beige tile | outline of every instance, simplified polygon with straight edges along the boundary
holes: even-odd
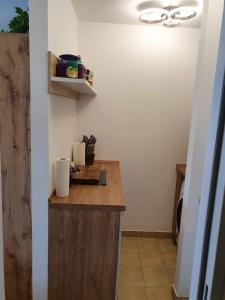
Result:
[[[171,253],[177,253],[177,249],[176,244],[175,246],[172,240],[173,239],[158,239],[158,241],[160,248],[163,254],[164,252],[164,254]]]
[[[145,283],[147,287],[163,287],[170,288],[172,283],[171,282],[168,272],[166,269],[150,268],[143,268],[144,277]]]
[[[124,252],[137,252],[135,253],[139,252],[138,248],[137,239],[133,238],[123,238],[122,240],[121,247],[121,251]]]
[[[134,267],[121,267],[120,270],[120,286],[124,286],[143,287],[145,286],[144,281],[143,273],[142,268]]]
[[[177,255],[174,253],[170,253],[172,254],[165,254],[163,255],[167,268],[175,268],[176,266],[176,261]]]
[[[141,261],[143,267],[150,267],[161,268],[166,267],[165,262],[163,256],[160,252],[151,250],[153,251],[149,252],[142,252],[140,253]]]
[[[140,254],[138,253],[125,252],[121,252],[120,259],[120,265],[124,267],[141,267],[141,265]]]
[[[156,239],[154,238],[139,238],[137,239],[139,251],[143,252],[148,251],[160,251],[159,245]]]
[[[143,287],[120,287],[119,289],[118,296],[118,300],[148,300],[147,295],[146,289]]]
[[[173,300],[172,297],[171,293],[171,289],[163,288],[149,288],[151,289],[147,289],[148,299],[149,300]]]
[[[173,284],[175,281],[175,275],[176,269],[174,268],[169,268],[167,269],[170,277],[172,281]]]

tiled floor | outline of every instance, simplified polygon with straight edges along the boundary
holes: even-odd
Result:
[[[174,275],[176,260],[176,248],[173,244],[172,240],[168,239],[140,238],[123,238],[122,240],[120,260],[120,272],[119,276],[120,280],[120,285],[118,295],[118,300],[172,300],[171,291],[172,282],[174,282]]]

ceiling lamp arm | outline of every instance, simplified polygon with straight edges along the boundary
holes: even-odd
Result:
[[[147,10],[146,10],[141,13],[139,17],[140,22],[148,24],[156,24],[161,23],[169,18],[168,11],[162,8],[152,8]]]
[[[196,17],[197,13],[193,8],[185,7],[178,7],[171,11],[171,17],[174,19],[183,21],[191,19],[195,17]]]

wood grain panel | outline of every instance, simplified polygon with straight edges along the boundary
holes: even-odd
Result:
[[[29,84],[29,53],[28,36],[21,34],[8,34],[2,33],[0,36],[0,137],[2,184],[3,212],[3,232],[6,300],[25,300],[32,299],[31,276],[32,272],[31,268],[32,264],[31,245],[31,205],[30,166],[30,107]]]
[[[115,300],[119,236],[120,212],[115,211],[80,210],[65,208],[50,208],[49,213],[49,300],[85,300],[89,299],[94,300]]]
[[[75,284],[76,271],[77,267],[76,265],[75,256],[77,251],[78,231],[78,216],[77,212],[67,209],[50,209],[49,212],[49,295],[48,299],[54,300],[61,299],[73,299],[75,294]]]

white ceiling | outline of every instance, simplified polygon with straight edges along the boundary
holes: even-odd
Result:
[[[141,24],[138,19],[139,15],[139,7],[143,2],[147,2],[151,6],[165,7],[171,5],[184,5],[188,6],[193,4],[199,7],[199,13],[194,19],[184,22],[182,26],[187,27],[199,27],[201,22],[201,15],[203,0],[185,1],[187,0],[148,0],[150,1],[140,0],[72,0],[79,19],[80,21],[95,22],[111,23],[126,24]],[[146,26],[154,26],[152,25],[143,25]]]

